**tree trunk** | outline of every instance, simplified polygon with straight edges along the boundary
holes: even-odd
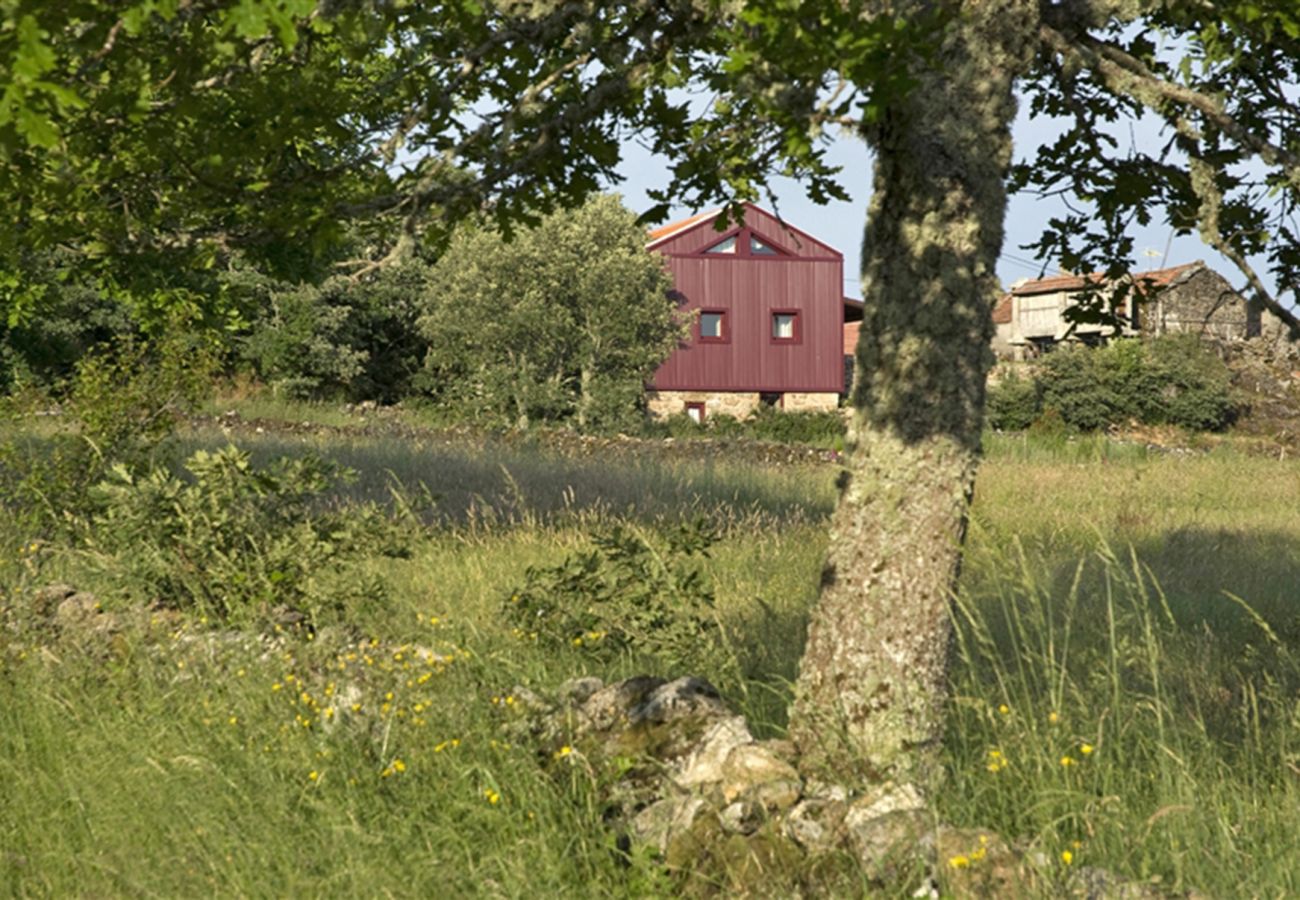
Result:
[[[579,394],[576,413],[576,419],[578,427],[585,431],[590,423],[590,413],[594,400],[591,393],[594,381],[594,374],[595,364],[594,360],[587,360],[582,365],[580,371]]]
[[[916,85],[867,136],[876,155],[875,180],[863,247],[864,320],[857,349],[848,455],[820,593],[799,674],[789,728],[807,767],[828,769],[837,779],[929,781],[942,728],[951,632],[949,605],[958,571],[979,452],[986,376],[991,364],[992,307],[998,287],[995,270],[1002,242],[1016,75],[1028,65],[1037,25],[1037,0],[965,1],[947,25],[941,51],[931,64],[915,63]]]

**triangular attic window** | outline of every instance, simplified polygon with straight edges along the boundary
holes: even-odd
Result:
[[[780,255],[779,251],[752,234],[750,237],[750,251],[751,255],[772,255],[770,256]]]
[[[737,251],[737,243],[736,236],[733,235],[708,248],[705,252],[709,253],[728,254],[735,254]]]

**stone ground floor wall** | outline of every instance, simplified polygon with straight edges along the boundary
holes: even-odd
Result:
[[[756,410],[761,402],[761,395],[755,392],[688,391],[647,391],[647,407],[652,418],[660,419],[686,412],[688,403],[704,403],[705,417],[725,415],[741,419],[746,417]],[[838,407],[839,395],[834,393],[788,392],[781,395],[781,408],[787,411],[833,411]]]
[[[789,392],[782,395],[782,409],[789,412],[826,412],[833,411],[838,408],[840,395],[836,393],[816,392]]]

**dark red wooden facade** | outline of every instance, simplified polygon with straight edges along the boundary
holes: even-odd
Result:
[[[700,334],[701,316],[695,316],[691,335],[654,374],[649,387],[664,391],[842,392],[844,388],[843,341],[843,257],[837,250],[748,203],[743,224],[716,231],[717,213],[697,216],[653,231],[648,247],[664,255],[682,310],[722,314],[722,335]],[[709,252],[730,239],[735,238],[734,252]],[[773,316],[786,316],[777,327],[785,336],[774,336]],[[704,320],[708,328],[718,321],[712,315]]]

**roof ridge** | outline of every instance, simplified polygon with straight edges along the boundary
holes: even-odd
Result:
[[[649,232],[648,243],[655,243],[699,222],[715,217],[722,212],[722,207],[717,207],[712,209],[703,211],[682,219],[669,223]]]

